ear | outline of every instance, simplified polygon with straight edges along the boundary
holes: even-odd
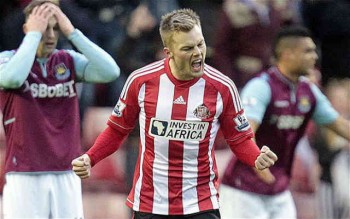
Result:
[[[168,47],[164,47],[163,50],[164,54],[169,58],[172,58],[173,56],[172,52],[170,51]]]
[[[26,34],[27,32],[27,27],[25,22],[22,27],[24,33]]]

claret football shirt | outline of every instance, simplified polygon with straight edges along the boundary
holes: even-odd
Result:
[[[293,83],[281,74],[277,67],[272,67],[266,71],[262,73],[250,81],[242,90],[242,100],[248,120],[253,120],[260,124],[255,134],[256,141],[259,146],[266,145],[278,156],[278,160],[275,165],[269,168],[277,180],[272,184],[267,184],[261,180],[253,169],[234,158],[229,163],[222,180],[223,183],[239,189],[260,194],[269,195],[277,194],[288,189],[295,149],[300,138],[304,136],[307,125],[310,120],[314,121],[318,124],[329,124],[335,121],[338,115],[328,100],[317,87],[317,86],[304,77],[300,77],[298,84]]]

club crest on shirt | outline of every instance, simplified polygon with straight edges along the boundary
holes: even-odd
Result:
[[[245,115],[243,114],[239,114],[233,119],[235,124],[236,124],[236,130],[240,131],[240,132],[248,130],[250,126],[248,121]]]
[[[64,63],[61,63],[57,65],[54,68],[55,73],[55,77],[60,80],[64,80],[68,78],[70,75],[70,70],[66,67]]]
[[[202,104],[196,108],[193,112],[196,117],[200,119],[205,119],[209,118],[210,114],[210,112],[206,105],[204,104]]]
[[[298,103],[298,107],[299,111],[304,113],[309,112],[311,108],[311,104],[308,96],[302,96],[299,101]]]
[[[119,99],[113,110],[112,115],[117,116],[115,117],[120,117],[124,114],[122,113],[126,106],[126,104],[124,103]]]

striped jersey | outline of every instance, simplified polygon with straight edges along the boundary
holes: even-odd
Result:
[[[136,211],[165,215],[184,215],[219,208],[218,197],[218,175],[214,152],[214,141],[220,126],[227,141],[236,141],[248,136],[252,136],[252,131],[245,117],[237,90],[233,82],[226,76],[208,65],[204,65],[204,76],[187,81],[178,81],[171,73],[169,66],[169,59],[164,59],[141,68],[131,74],[125,84],[119,99],[108,122],[110,126],[123,132],[129,132],[133,129],[137,119],[139,119],[140,131],[139,155],[135,170],[133,186],[127,200],[127,205]]]

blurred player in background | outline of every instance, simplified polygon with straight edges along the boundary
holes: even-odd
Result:
[[[321,168],[320,182],[317,190],[316,197],[318,212],[318,218],[332,218],[343,219],[350,218],[350,181],[350,170],[350,148],[349,141],[337,135],[331,130],[321,127],[317,131],[315,142],[312,144],[318,153],[319,161]],[[350,78],[338,79],[332,78],[334,79],[329,79],[325,89],[325,93],[334,107],[340,114],[346,118],[350,118]],[[348,131],[350,131],[350,127],[348,125]]]
[[[17,50],[5,51],[0,54],[0,108],[2,112],[7,143],[5,164],[6,178],[3,194],[3,210],[5,218],[83,218],[81,187],[81,181],[71,170],[71,159],[81,154],[78,98],[76,88],[76,83],[81,81],[105,83],[115,80],[119,75],[119,68],[111,56],[89,40],[78,30],[74,28],[70,21],[60,9],[57,1],[41,0],[34,0],[25,9],[26,21],[22,28],[26,34],[21,45]],[[81,53],[70,50],[57,50],[56,47],[60,30]]]
[[[272,67],[247,83],[242,92],[242,101],[249,121],[256,134],[255,138],[258,145],[269,145],[279,158],[279,162],[269,169],[258,171],[233,158],[228,165],[223,178],[220,193],[222,208],[222,215],[224,219],[235,218],[296,218],[296,210],[292,196],[288,188],[291,175],[291,169],[296,145],[305,132],[308,123],[311,119],[320,125],[324,125],[346,139],[350,139],[349,127],[350,123],[346,120],[333,108],[328,100],[321,92],[316,85],[303,76],[313,69],[317,60],[316,47],[307,29],[293,26],[281,30],[277,35],[273,47],[276,64]]]
[[[247,81],[263,70],[271,66],[272,48],[271,50],[273,38],[281,27],[290,23],[295,23],[296,19],[292,16],[294,13],[292,6],[296,0],[284,0],[280,1],[272,0],[224,0],[219,14],[214,47],[213,62],[217,68],[232,79],[240,91]]]
[[[167,58],[148,65],[133,72],[127,80],[122,93],[108,122],[108,127],[101,133],[92,147],[87,153],[72,161],[74,171],[82,178],[87,178],[90,174],[90,168],[104,158],[116,151],[127,136],[134,128],[137,118],[140,125],[140,139],[138,160],[135,170],[133,186],[127,200],[127,205],[134,210],[134,219],[144,219],[148,218],[163,219],[169,218],[214,219],[220,219],[218,195],[218,178],[214,152],[214,141],[219,128],[221,127],[228,144],[242,162],[258,169],[263,169],[274,164],[278,157],[265,146],[260,151],[252,139],[253,133],[245,117],[236,88],[230,79],[211,67],[205,64],[206,46],[198,15],[190,9],[178,9],[163,16],[160,25],[160,33]]]

